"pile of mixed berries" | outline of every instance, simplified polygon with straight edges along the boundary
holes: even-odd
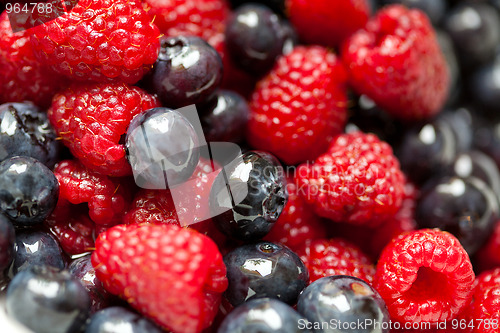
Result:
[[[86,0],[72,1],[50,0],[37,3],[4,1],[0,8],[0,289],[4,290],[7,315],[37,333],[274,332],[467,332],[500,333],[500,0]]]

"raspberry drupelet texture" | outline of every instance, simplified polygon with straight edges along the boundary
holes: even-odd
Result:
[[[371,98],[379,106],[397,118],[408,121],[430,118],[440,111],[447,98],[450,82],[448,66],[439,46],[434,30],[428,19],[423,12],[415,9],[408,9],[401,5],[391,5],[383,8],[367,23],[365,27],[354,34],[344,43],[342,50],[342,59],[350,71],[350,83],[359,94],[364,94]]]
[[[347,275],[357,277],[362,279],[371,284],[375,273],[375,268],[370,259],[358,248],[354,245],[347,242],[341,239],[317,239],[305,243],[303,247],[296,252],[298,254],[308,269],[311,283],[321,278],[334,275]]]
[[[497,221],[494,229],[491,235],[483,247],[479,250],[475,256],[476,261],[475,264],[477,264],[475,267],[480,270],[487,270],[495,268],[500,267],[500,221]]]
[[[105,175],[116,176],[128,175],[132,173],[130,165],[126,159],[124,146],[121,142],[133,117],[148,109],[159,106],[156,97],[148,94],[139,88],[120,83],[118,84],[94,84],[74,85],[56,95],[48,112],[49,120],[64,143],[70,150],[72,154],[76,157],[89,169]]]
[[[373,284],[386,303],[392,319],[402,322],[424,322],[435,323],[454,319],[458,314],[470,301],[475,277],[469,257],[457,239],[449,233],[435,229],[422,229],[416,231],[403,234],[394,239],[384,250],[379,259]]]
[[[221,255],[214,242],[207,237],[193,230],[178,227],[173,225],[138,224],[116,226],[101,234],[96,241],[96,249],[92,256],[92,263],[96,270],[97,277],[108,291],[125,299],[136,309],[166,329],[182,333],[200,332],[211,324],[217,312],[222,294],[227,287],[226,269]]]
[[[338,0],[334,1],[328,0],[286,0],[285,3],[288,16],[302,41],[312,44],[318,44],[328,46],[338,46],[348,36],[364,26],[367,21],[370,14],[369,1],[365,0]]]
[[[476,323],[473,325],[467,325],[468,331],[470,333],[493,333],[498,332],[498,327],[500,320],[500,268],[496,268],[496,269],[484,272],[477,277],[471,303],[468,305],[460,315],[460,319],[462,319],[468,323]]]
[[[343,131],[347,115],[347,98],[346,94],[347,72],[335,54],[320,46],[299,46],[287,55],[280,57],[271,72],[257,84],[250,103],[251,110],[248,128],[247,139],[254,148],[267,150],[288,164],[295,164],[315,158],[325,151],[333,137]]]
[[[0,15],[0,67],[2,71],[0,78],[0,104],[8,102],[20,102],[28,100],[41,107],[47,107],[49,106],[53,96],[63,85],[65,81],[62,77],[39,62],[36,58],[31,47],[29,33],[28,31],[21,31],[13,33],[6,11]]]
[[[297,170],[301,192],[304,198],[312,207],[317,214],[337,222],[347,222],[353,224],[372,226],[377,226],[395,215],[401,206],[404,195],[405,178],[399,167],[399,163],[388,144],[378,139],[375,135],[358,132],[339,135],[333,140],[327,152],[316,159],[313,164],[303,163]]]
[[[44,64],[74,80],[105,82],[121,82],[133,84],[139,81],[150,69],[156,60],[160,46],[159,42],[160,32],[138,0],[79,0],[77,4],[63,15],[32,28],[31,42],[35,56]]]

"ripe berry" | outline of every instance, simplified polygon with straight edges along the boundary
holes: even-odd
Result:
[[[135,117],[130,124],[125,139],[125,147],[128,160],[132,168],[136,184],[142,188],[155,189],[165,189],[182,183],[190,178],[198,163],[200,155],[198,135],[189,120],[177,111],[160,107],[148,110]]]
[[[222,61],[217,51],[201,38],[189,36],[179,36],[162,39],[160,53],[151,73],[148,77],[150,89],[153,93],[157,94],[165,107],[178,108],[207,101],[213,95],[220,84],[222,79]]]
[[[304,161],[313,160],[326,150],[333,137],[342,132],[347,116],[347,98],[346,93],[347,73],[335,54],[320,46],[298,46],[290,53],[279,58],[273,69],[257,85],[250,102],[251,111],[248,127],[247,139],[253,147],[271,152],[287,164],[296,164]]]
[[[356,132],[337,136],[331,144],[329,150],[315,160],[313,164],[303,164],[297,169],[300,186],[303,190],[302,195],[317,214],[337,222],[347,222],[353,224],[372,226],[377,226],[396,214],[402,204],[405,180],[403,174],[399,168],[399,162],[393,155],[391,147],[386,143],[379,140],[375,135]]]
[[[229,283],[225,296],[233,306],[237,306],[251,299],[267,297],[276,298],[286,303],[291,304],[295,303],[299,294],[306,286],[309,280],[308,271],[304,264],[296,254],[286,247],[281,245],[268,242],[259,242],[238,247],[224,256],[224,263],[227,268],[227,276]]]
[[[247,241],[260,239],[268,233],[280,215],[288,199],[288,194],[286,190],[286,181],[283,168],[277,159],[269,153],[258,151],[250,151],[239,157],[223,168],[213,183],[210,194],[210,209],[215,224],[219,230],[228,236],[233,238]]]
[[[475,255],[476,262],[475,263],[475,267],[479,272],[486,270],[492,269],[500,266],[500,256],[498,255],[500,252],[500,222],[496,220],[494,228],[491,234],[483,246],[479,249]]]
[[[56,134],[49,122],[45,113],[33,104],[28,101],[23,103],[7,103],[0,106],[0,145],[2,148],[0,151],[0,161],[16,156],[26,156],[34,158],[51,168],[53,167],[58,157],[59,149],[59,144],[56,140]]]
[[[143,10],[141,2],[136,0],[79,0],[71,10],[52,20],[48,20],[32,29],[31,40],[33,51],[40,62],[58,72],[74,80],[84,81],[136,83],[148,72],[158,56],[160,31],[152,22],[147,12]]]
[[[310,284],[300,295],[297,306],[298,311],[309,320],[314,328],[324,322],[338,324],[338,332],[353,332],[359,323],[370,323],[363,329],[367,332],[381,332],[386,333],[390,330],[384,328],[388,326],[389,316],[384,302],[376,290],[364,281],[355,277],[342,275],[336,275],[322,278]]]
[[[217,332],[220,333],[241,333],[248,332],[271,333],[302,333],[311,331],[301,329],[300,324],[306,322],[306,319],[299,314],[290,306],[276,299],[268,298],[262,298],[260,299],[252,299],[242,304],[230,312],[228,316],[223,321]]]
[[[86,328],[85,333],[103,333],[107,332],[112,333],[116,332],[147,333],[159,333],[164,332],[150,321],[136,313],[133,312],[125,308],[117,306],[113,306],[99,311],[92,316]]]
[[[29,157],[13,157],[0,162],[0,211],[12,221],[15,226],[22,227],[33,226],[42,223],[54,209],[57,203],[59,192],[59,185],[57,179],[51,170],[39,161]]]
[[[424,322],[435,323],[454,319],[457,315],[469,302],[475,277],[468,254],[453,235],[438,229],[424,229],[403,234],[394,239],[384,250],[380,257],[378,262],[373,286],[377,289],[387,306],[392,320],[404,322]]]
[[[443,0],[380,0],[381,5],[401,4],[409,8],[415,8],[419,9],[424,12],[429,18],[434,25],[439,24],[443,16],[444,16],[447,5],[447,1]]]
[[[342,48],[342,59],[350,71],[350,82],[357,93],[367,95],[380,107],[401,120],[409,121],[430,118],[438,113],[446,101],[450,82],[448,66],[438,44],[435,33],[428,19],[423,12],[415,9],[410,10],[400,5],[391,5],[383,8],[367,23],[365,27],[354,34],[346,41]]]
[[[10,283],[7,289],[6,306],[8,314],[29,328],[39,333],[58,333],[77,332],[83,329],[88,317],[89,297],[83,286],[66,271],[60,271],[55,268],[47,266],[34,266],[17,274]]]
[[[294,30],[269,8],[263,5],[255,4],[247,4],[236,9],[231,18],[228,20],[226,30],[226,47],[234,63],[250,74],[259,76],[267,73],[273,66],[278,57],[289,52],[293,49],[295,42]]]

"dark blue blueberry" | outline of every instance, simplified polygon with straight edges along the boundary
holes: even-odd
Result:
[[[285,16],[285,0],[230,0],[230,2],[233,8],[237,8],[240,6],[250,3],[258,3],[266,6],[273,10],[274,12],[279,14],[283,16]]]
[[[439,23],[445,13],[446,7],[446,0],[381,0],[381,5],[400,4],[410,8],[414,8],[419,9],[426,13],[429,18],[433,24]]]
[[[138,314],[121,307],[116,306],[104,309],[97,312],[91,317],[87,327],[84,333],[162,333],[163,331],[150,321]]]
[[[231,237],[245,241],[260,239],[268,233],[280,215],[288,199],[288,194],[286,190],[286,180],[283,169],[278,160],[269,153],[258,151],[250,151],[237,158],[222,169],[212,185],[210,196],[210,207],[215,225],[225,234]]]
[[[100,280],[96,278],[95,270],[91,262],[91,256],[87,254],[86,256],[76,259],[72,262],[68,268],[68,270],[75,278],[79,280],[88,292],[90,297],[91,304],[90,309],[91,314],[109,306],[112,300],[112,295],[105,290]]]
[[[495,223],[498,219],[500,210],[497,196],[485,182],[478,178],[472,176],[464,179],[456,177],[448,177],[432,180],[424,186],[416,208],[416,220],[420,227],[431,228],[439,228],[455,235],[468,253],[472,255],[484,242],[491,233]]]
[[[473,111],[466,107],[459,107],[459,108],[450,110],[446,110],[439,115],[438,119],[440,123],[446,123],[451,129],[454,134],[457,152],[465,152],[471,150],[473,146],[475,133],[474,134],[474,129],[476,117]]]
[[[237,143],[242,141],[245,136],[246,126],[250,111],[247,103],[242,96],[234,92],[226,90],[219,90],[212,104],[206,106],[209,107],[201,112],[200,119],[207,142],[232,142]]]
[[[443,30],[439,29],[435,29],[437,39],[444,56],[449,69],[450,79],[450,86],[448,100],[447,104],[452,105],[460,96],[462,85],[462,78],[460,68],[456,51],[454,46],[453,41],[447,32]]]
[[[125,146],[128,159],[132,167],[136,183],[140,187],[151,189],[165,189],[188,180],[191,176],[198,163],[200,154],[198,135],[189,120],[177,111],[160,107],[151,109],[134,118],[129,126],[125,140]]]
[[[284,53],[290,52],[296,43],[295,40],[295,35],[292,28],[268,7],[258,4],[247,4],[240,7],[236,10],[228,21],[226,29],[226,42],[228,52],[235,64],[252,75],[265,75],[273,66],[276,59]]]
[[[315,332],[334,333],[384,333],[389,332],[389,316],[384,302],[376,290],[362,280],[354,277],[340,275],[321,278],[310,284],[301,294],[298,301],[297,308],[298,312],[305,316],[312,324]],[[367,324],[369,325],[360,325],[360,323]]]
[[[65,262],[62,251],[56,239],[51,234],[39,231],[19,233],[16,237],[16,249],[12,270],[15,275],[18,272],[29,268],[36,265],[48,265],[62,270],[65,266]]]
[[[58,155],[60,145],[56,139],[57,135],[48,120],[47,115],[31,102],[24,102],[22,103],[7,103],[0,106],[0,161],[15,156],[28,156],[39,160],[50,168],[52,168],[56,162]]]
[[[220,333],[248,333],[252,332],[267,333],[289,333],[312,332],[306,328],[308,323],[306,319],[296,312],[292,307],[278,300],[269,298],[262,298],[248,301],[242,304],[229,313],[222,323],[217,332]]]
[[[14,256],[15,244],[15,233],[14,228],[10,221],[4,216],[0,215],[0,279],[3,275],[3,272],[8,268],[12,261]]]
[[[497,55],[497,58],[492,62],[480,68],[471,75],[470,86],[471,96],[484,111],[485,114],[491,114],[496,117],[498,113],[498,105],[500,105],[500,55]]]
[[[16,227],[25,226],[31,226],[42,223],[53,210],[57,203],[59,192],[59,183],[53,172],[38,160],[28,157],[12,157],[0,163],[0,211],[11,220]]]
[[[7,289],[6,306],[8,314],[24,325],[38,333],[69,333],[78,332],[82,330],[88,317],[88,311],[90,303],[88,294],[79,281],[75,279],[66,271],[61,271],[51,266],[34,266],[21,272],[14,277]]]
[[[161,42],[161,49],[157,60],[149,77],[149,83],[151,91],[156,93],[165,107],[178,108],[189,105],[202,103],[206,101],[213,95],[220,84],[222,79],[222,61],[216,50],[203,40],[197,37],[190,37],[181,36],[177,37],[162,38]]]
[[[451,9],[444,18],[444,29],[451,37],[457,50],[457,54],[462,64],[467,68],[474,67],[491,61],[494,57],[497,46],[500,42],[500,19],[498,14],[494,7],[486,3],[472,2],[462,2]]]
[[[287,247],[269,242],[260,242],[258,243],[245,245],[238,247],[224,256],[224,260],[227,270],[227,276],[229,283],[228,288],[225,293],[227,300],[234,306],[239,305],[251,299],[267,297],[278,299],[286,303],[291,304],[295,303],[299,294],[306,286],[309,280],[309,275],[306,267],[299,257]]]

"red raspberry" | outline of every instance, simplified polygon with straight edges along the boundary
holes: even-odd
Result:
[[[475,256],[477,261],[477,268],[482,271],[483,270],[487,270],[495,268],[500,267],[500,221],[497,221],[494,229],[492,234],[484,246],[479,250]]]
[[[373,285],[385,301],[392,319],[403,322],[424,322],[435,323],[453,319],[469,302],[475,277],[470,260],[467,253],[456,238],[449,233],[435,229],[423,229],[401,235],[394,239],[384,250],[378,262]]]
[[[447,98],[450,83],[449,72],[445,59],[438,44],[435,33],[430,22],[423,12],[415,9],[410,10],[400,5],[392,5],[382,9],[367,24],[364,29],[357,32],[347,40],[343,46],[342,55],[343,60],[350,70],[350,81],[352,85],[359,94],[364,94],[374,100],[377,104],[395,117],[405,120],[414,120],[432,117],[440,111]]]
[[[172,225],[139,224],[116,226],[99,235],[96,241],[96,249],[92,256],[92,263],[96,270],[96,275],[108,291],[121,297],[128,301],[130,305],[166,329],[176,332],[200,332],[211,324],[217,312],[222,294],[227,287],[226,268],[215,243],[209,238],[193,230],[182,228]]]
[[[301,40],[307,43],[329,46],[337,46],[347,37],[364,26],[367,21],[370,14],[370,8],[367,0],[337,0],[333,1],[329,0],[286,0],[285,4],[290,21],[296,30]]]
[[[313,159],[326,150],[329,143],[335,135],[341,133],[345,124],[347,113],[346,106],[347,102],[346,87],[347,73],[335,54],[325,48],[318,46],[304,47],[298,46],[290,54],[280,57],[271,72],[259,82],[251,100],[251,111],[248,127],[248,139],[251,145],[258,149],[266,150],[274,154],[288,164],[296,164],[300,162]]]
[[[312,165],[308,163],[299,166],[298,171],[301,192],[306,201],[312,206],[317,214],[337,222],[348,222],[352,224],[376,226],[394,216],[401,207],[404,194],[404,188],[405,178],[399,167],[399,161],[394,157],[391,147],[386,143],[379,140],[375,135],[357,132],[337,136],[331,144],[328,152],[318,157]]]
[[[293,250],[300,248],[308,240],[313,240],[321,238],[326,238],[327,234],[325,225],[318,216],[316,216],[312,210],[307,204],[298,191],[298,185],[296,179],[288,177],[287,184],[288,200],[284,208],[275,224],[265,239],[272,242],[282,243]]]
[[[66,14],[37,26],[32,29],[31,41],[35,55],[43,63],[49,66],[58,72],[76,80],[90,80],[100,82],[124,82],[130,84],[137,83],[156,61],[160,47],[159,39],[160,33],[158,29],[152,22],[139,0],[79,0],[77,4]]]
[[[373,277],[375,273],[375,268],[369,258],[356,246],[341,239],[333,239],[329,240],[323,239],[318,239],[306,243],[297,253],[305,264],[308,269],[311,283],[323,277],[335,275],[347,275],[360,278],[370,283],[373,281]]]
[[[2,74],[0,77],[0,104],[8,102],[20,102],[27,100],[34,102],[38,106],[45,107],[49,106],[53,96],[63,85],[65,80],[55,73],[38,62],[34,55],[30,44],[28,31],[13,33],[6,11],[0,17],[0,68],[2,68]]]
[[[475,286],[471,302],[461,314],[459,322],[463,323],[468,328],[467,332],[476,333],[495,333],[499,332],[500,318],[500,268],[498,268],[493,270],[487,271],[478,276],[475,282]]]
[[[104,174],[114,176],[122,176],[132,174],[131,168],[126,159],[124,146],[121,141],[133,117],[142,112],[151,108],[159,106],[157,99],[139,88],[121,84],[99,84],[75,85],[60,93],[55,96],[51,107],[48,111],[48,116],[57,133],[62,139],[64,144],[69,147],[73,155],[79,159],[88,169]]]

